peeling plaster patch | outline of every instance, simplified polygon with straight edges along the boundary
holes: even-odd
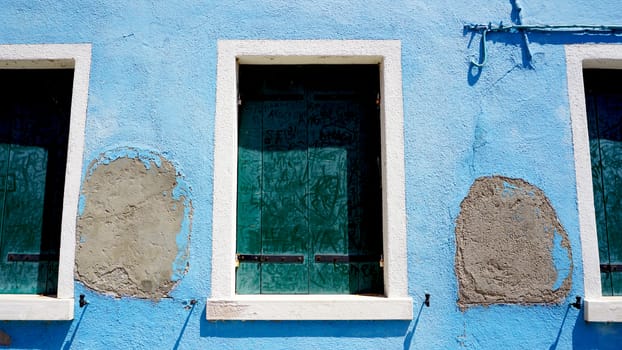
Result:
[[[456,272],[459,283],[459,293],[458,304],[463,310],[471,305],[484,305],[508,303],[519,303],[523,304],[560,302],[568,293],[571,286],[572,258],[569,240],[548,199],[540,189],[520,179],[515,179],[499,176],[477,178],[461,205],[461,211],[456,223]]]
[[[172,164],[159,156],[144,150],[125,149],[107,152],[90,164],[87,178],[82,187],[83,209],[78,221],[78,246],[76,256],[76,277],[87,286],[97,291],[117,296],[132,296],[142,298],[159,298],[167,296],[176,281],[180,280],[187,270],[192,211],[189,195],[189,187],[181,180]]]
[[[120,158],[128,158],[137,159],[141,161],[147,170],[149,171],[153,162],[159,169],[162,165],[162,160],[160,156],[150,151],[134,148],[121,148],[110,150],[100,155],[97,160],[95,160],[90,164],[87,173],[89,177],[99,165],[107,165],[111,162]]]

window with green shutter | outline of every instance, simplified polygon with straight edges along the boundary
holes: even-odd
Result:
[[[61,223],[68,141],[73,77],[73,69],[0,69],[0,98],[0,294],[56,294],[57,289]]]
[[[237,217],[237,247],[236,294],[383,294],[382,254],[382,211],[380,163],[379,70],[377,65],[239,65]]]
[[[622,88],[619,83],[622,79],[622,71],[618,70],[596,69],[585,69],[584,74],[591,166],[599,252],[602,292],[603,296],[622,295]]]

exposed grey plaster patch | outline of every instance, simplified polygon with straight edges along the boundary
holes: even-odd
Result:
[[[146,164],[144,159],[123,157],[104,163],[93,162],[89,167],[88,176],[82,187],[82,194],[85,200],[83,213],[78,219],[77,233],[78,241],[76,260],[76,277],[88,287],[98,291],[116,296],[132,296],[142,298],[164,298],[175,284],[173,276],[184,275],[187,264],[181,264],[180,271],[175,271],[180,256],[187,258],[188,243],[179,248],[176,239],[182,228],[185,210],[185,197],[174,198],[173,192],[177,185],[176,172],[171,163],[161,158],[159,166],[153,160]]]
[[[455,267],[459,285],[458,304],[462,310],[473,305],[485,305],[507,303],[519,303],[523,304],[560,302],[568,293],[571,287],[572,259],[570,244],[566,233],[548,199],[540,189],[523,180],[497,176],[476,178],[467,196],[461,204],[461,210],[456,222],[456,248]],[[562,252],[555,249],[555,235]],[[560,261],[567,266],[559,266]]]

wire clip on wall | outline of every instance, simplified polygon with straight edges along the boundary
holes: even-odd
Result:
[[[84,294],[80,294],[79,297],[79,304],[80,308],[81,308],[89,304],[88,300],[87,302]]]
[[[622,34],[622,25],[581,25],[577,24],[563,25],[524,25],[522,19],[521,13],[522,9],[518,3],[518,0],[511,0],[512,10],[516,15],[511,25],[505,25],[502,21],[495,25],[491,22],[487,24],[467,24],[462,28],[466,31],[477,32],[481,33],[481,55],[479,60],[471,60],[471,64],[477,67],[481,68],[486,64],[487,58],[486,38],[488,33],[516,33],[521,34],[525,47],[528,64],[530,68],[533,68],[531,64],[532,56],[529,46],[528,32],[551,33],[557,32],[581,34]]]
[[[581,296],[577,296],[575,297],[576,301],[574,303],[570,303],[571,306],[577,309],[581,309]]]

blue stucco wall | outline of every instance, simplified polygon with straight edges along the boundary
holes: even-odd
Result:
[[[130,147],[160,154],[174,163],[188,187],[194,208],[188,272],[167,299],[156,301],[106,297],[76,284],[76,296],[84,292],[90,303],[86,308],[78,308],[73,322],[2,322],[0,329],[11,337],[13,348],[138,349],[210,349],[478,349],[616,349],[622,341],[622,324],[585,324],[581,311],[568,307],[576,295],[583,295],[583,284],[570,119],[566,82],[564,43],[622,42],[622,36],[600,35],[530,34],[534,69],[525,68],[521,37],[513,34],[490,34],[488,43],[489,65],[480,72],[469,70],[469,60],[478,53],[479,37],[463,32],[463,23],[510,22],[510,1],[332,1],[328,0],[300,1],[252,0],[244,1],[56,1],[4,0],[0,12],[0,44],[48,43],[93,43],[84,165],[108,151]],[[399,39],[402,47],[408,238],[408,289],[414,300],[414,321],[317,322],[206,322],[204,301],[210,294],[212,191],[216,64],[216,44],[218,39]],[[460,204],[475,178],[494,174],[523,179],[542,189],[549,198],[572,243],[574,265],[572,291],[562,305],[544,306],[508,305],[472,308],[462,313],[456,305],[458,283],[454,272],[455,226]],[[588,1],[524,0],[523,21],[530,24],[622,24],[619,0]],[[432,294],[431,308],[421,307],[425,292]],[[192,309],[188,303],[192,298],[199,301]]]

